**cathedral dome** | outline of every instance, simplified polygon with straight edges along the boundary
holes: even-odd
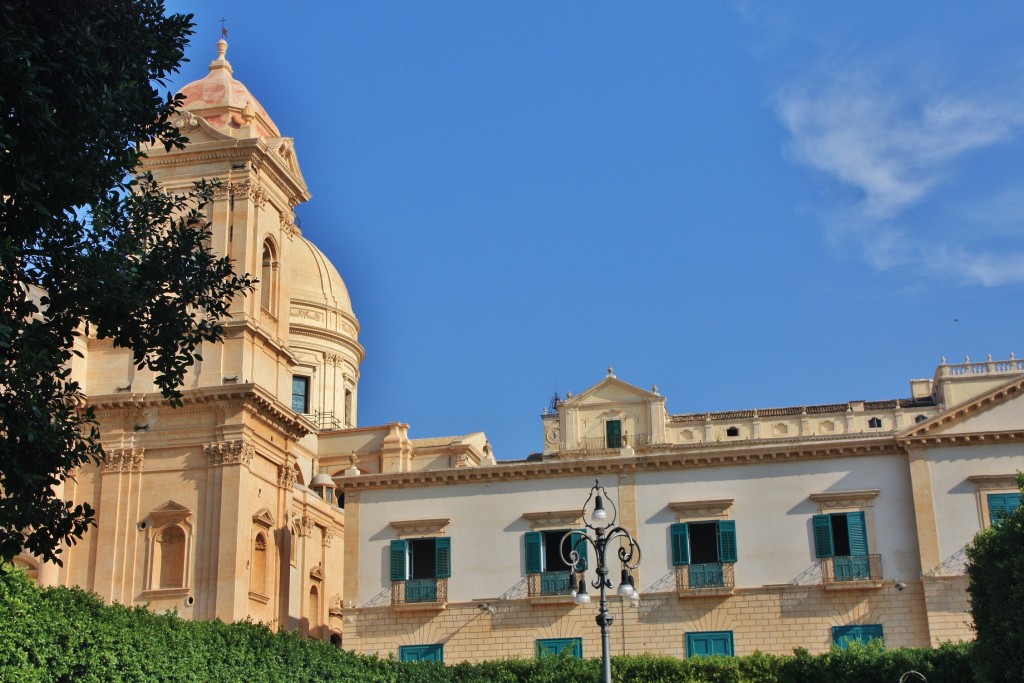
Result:
[[[337,269],[313,243],[301,236],[296,236],[292,245],[288,269],[288,275],[292,302],[312,304],[336,311],[342,311],[354,317],[351,301],[347,288]]]
[[[214,128],[227,133],[251,125],[255,133],[262,137],[280,137],[280,132],[263,107],[242,83],[233,78],[233,70],[226,58],[227,42],[222,39],[218,43],[218,57],[209,65],[209,72],[206,76],[183,87],[180,93],[186,96],[183,109],[201,117]]]

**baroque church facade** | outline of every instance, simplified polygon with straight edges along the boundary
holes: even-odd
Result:
[[[24,556],[17,560],[46,585],[79,585],[113,602],[176,611],[185,618],[260,621],[367,653],[452,662],[563,651],[590,657],[601,651],[594,606],[576,605],[571,596],[579,578],[562,559],[561,538],[582,526],[582,506],[595,478],[607,489],[620,525],[632,531],[643,551],[634,579],[640,597],[613,597],[612,654],[652,652],[680,656],[817,650],[879,637],[888,646],[925,646],[972,637],[962,550],[975,533],[1020,504],[1014,478],[1024,463],[1024,360],[942,363],[931,379],[911,380],[908,398],[695,414],[670,414],[665,397],[608,374],[590,389],[555,403],[541,416],[541,451],[523,460],[496,461],[484,433],[414,440],[403,422],[365,427],[358,425],[359,327],[345,283],[335,267],[295,224],[294,207],[310,198],[293,144],[234,74],[222,40],[206,77],[183,88],[187,101],[176,122],[192,142],[183,150],[152,149],[146,165],[168,191],[181,190],[202,177],[223,182],[208,210],[214,249],[261,279],[254,294],[235,300],[223,343],[206,346],[183,386],[184,406],[173,410],[161,399],[147,371],[135,369],[127,352],[90,337],[80,337],[73,369],[101,423],[108,460],[99,468],[84,468],[64,484],[63,497],[95,506],[98,524],[78,544],[64,549],[62,568]]]

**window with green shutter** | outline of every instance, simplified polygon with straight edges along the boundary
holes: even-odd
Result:
[[[673,566],[714,563],[735,563],[739,560],[735,520],[678,523],[670,526],[672,557]]]
[[[550,595],[569,594],[572,588],[570,584],[570,573],[574,570],[566,560],[571,557],[571,552],[575,549],[580,558],[575,570],[582,571],[586,569],[588,560],[587,545],[582,530],[562,529],[526,532],[524,541],[526,574],[540,574],[540,583],[531,588],[531,594]]]
[[[1021,497],[1020,491],[1015,493],[994,493],[986,495],[989,509],[989,514],[992,525],[998,524],[1005,518],[1013,513],[1020,507]]]
[[[622,435],[621,420],[607,420],[605,424],[606,432],[606,448],[622,448]]]
[[[559,639],[538,639],[536,642],[537,657],[558,656],[565,652],[575,658],[583,659],[582,638],[561,638]]]
[[[883,629],[882,625],[877,624],[871,625],[857,625],[837,626],[832,628],[832,636],[833,644],[840,649],[847,649],[851,643],[856,642],[866,644],[874,640],[880,640],[884,642]]]
[[[432,644],[430,645],[418,645],[400,646],[399,651],[399,660],[405,662],[436,662],[443,663],[443,644]]]
[[[716,631],[714,632],[696,632],[686,633],[686,657],[713,656],[734,656],[733,635],[732,631]]]
[[[448,536],[434,538],[404,539],[391,541],[390,552],[390,570],[392,582],[404,582],[404,603],[444,601],[443,594],[439,594],[438,580],[450,578],[452,572],[451,549],[451,540]]]
[[[865,580],[873,577],[872,563],[869,554],[865,515],[863,511],[814,515],[812,519],[812,527],[816,557],[823,560],[823,581],[842,581]]]

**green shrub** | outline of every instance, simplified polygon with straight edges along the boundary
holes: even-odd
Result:
[[[0,567],[0,680],[13,683],[39,683],[53,681],[207,683],[244,681],[306,683],[598,683],[602,666],[598,659],[580,660],[568,656],[497,660],[471,664],[403,663],[392,658],[356,655],[288,632],[276,632],[253,622],[186,621],[173,614],[155,614],[141,607],[106,606],[97,596],[78,589],[41,589],[21,572]],[[679,659],[658,655],[623,656],[612,658],[613,679],[618,683],[895,683],[906,670],[918,670],[932,683],[963,683],[973,680],[971,665],[973,644],[949,644],[936,648],[886,650],[876,644],[812,655],[802,649],[787,657],[756,652],[750,656]]]

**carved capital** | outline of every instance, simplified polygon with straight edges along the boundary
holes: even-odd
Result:
[[[209,465],[241,464],[248,467],[255,453],[255,448],[250,444],[242,440],[210,442],[204,445]]]
[[[282,488],[291,489],[294,485],[296,483],[298,474],[293,464],[286,463],[283,465],[279,466],[278,477],[279,484]]]
[[[112,449],[106,452],[106,460],[103,465],[103,472],[141,472],[143,469],[144,449],[134,448],[125,449]]]
[[[307,516],[302,516],[298,523],[299,535],[303,537],[310,537],[315,526],[315,524],[312,518]]]
[[[322,533],[322,546],[330,548],[335,535],[333,530],[327,528],[323,528]]]

